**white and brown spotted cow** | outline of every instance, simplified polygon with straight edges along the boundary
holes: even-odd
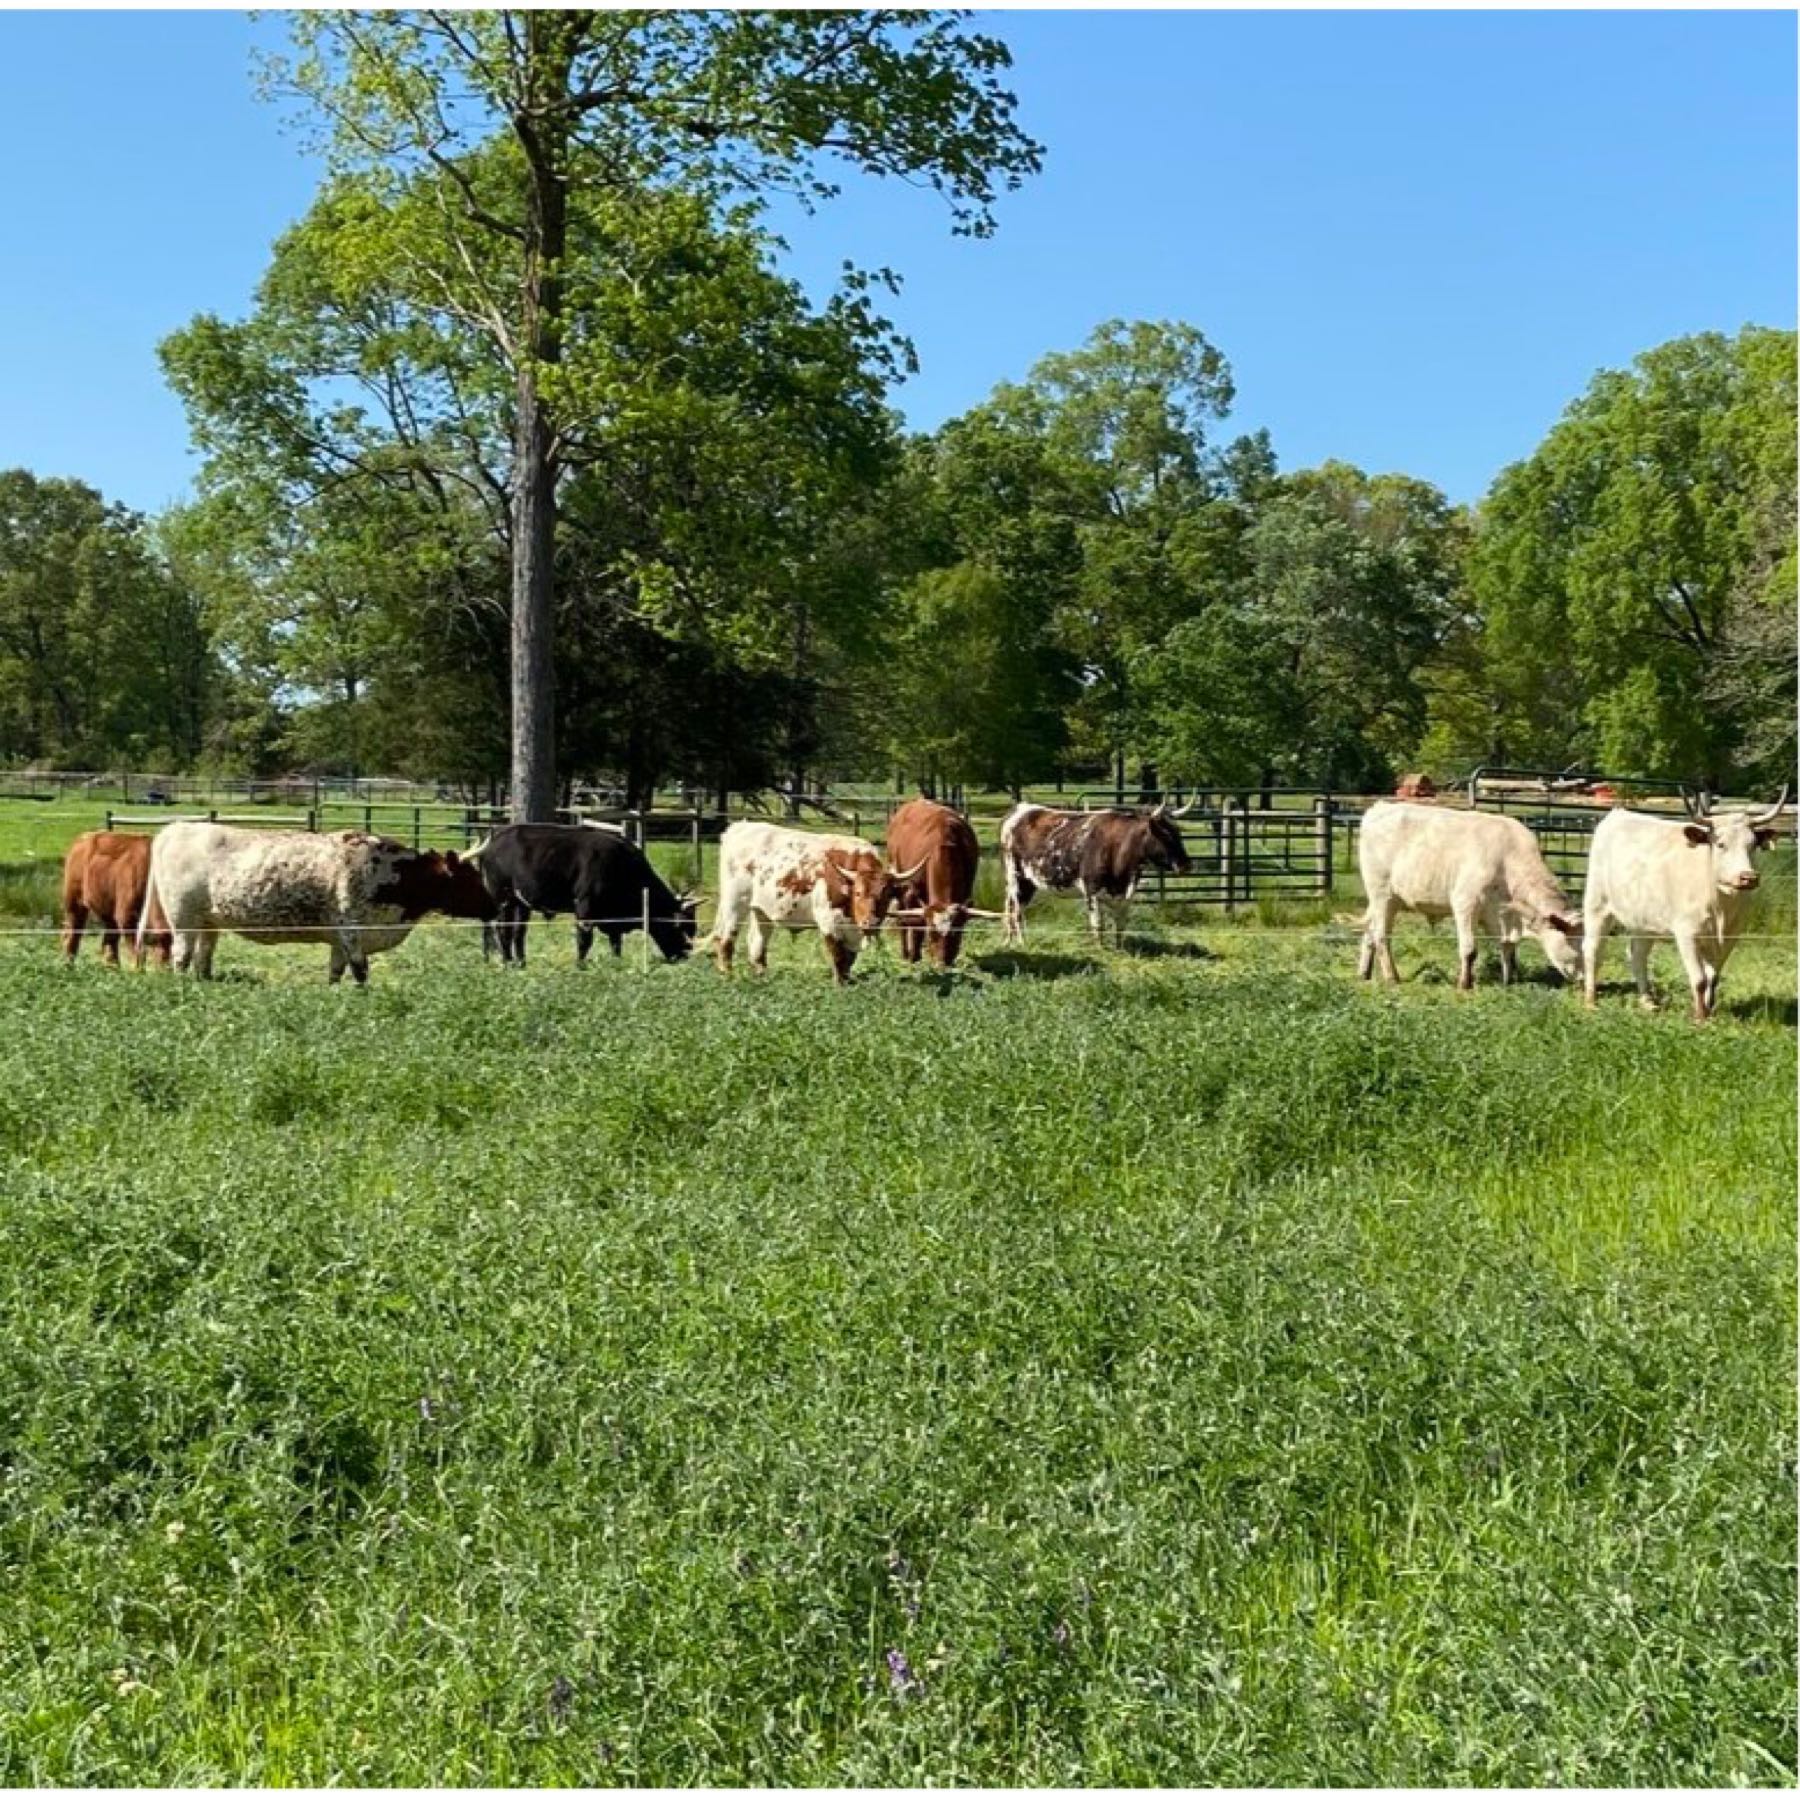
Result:
[[[903,887],[918,871],[890,872],[876,848],[853,836],[811,833],[753,821],[741,821],[728,827],[721,841],[720,891],[712,944],[719,969],[729,974],[739,930],[749,923],[749,960],[756,971],[766,971],[769,936],[775,926],[817,928],[837,983],[845,983],[866,932],[878,930]]]
[[[239,828],[194,820],[173,822],[156,835],[152,847],[146,920],[159,904],[172,934],[173,965],[208,980],[218,934],[225,930],[266,943],[322,943],[330,946],[330,981],[336,983],[347,966],[359,985],[367,981],[367,956],[399,946],[422,914],[436,910],[456,917],[491,918],[495,909],[476,869],[452,852],[412,849],[398,841],[357,831],[322,834]]]
[[[1191,865],[1175,819],[1180,815],[1161,805],[1146,813],[1128,810],[1064,811],[1027,803],[1016,806],[1001,824],[1000,844],[1006,883],[1006,940],[1024,941],[1023,910],[1039,889],[1079,891],[1086,905],[1088,920],[1097,940],[1104,941],[1104,921],[1109,915],[1121,945],[1127,916],[1146,862],[1185,875]]]

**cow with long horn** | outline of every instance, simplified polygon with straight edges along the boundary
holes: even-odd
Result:
[[[1594,831],[1583,901],[1583,968],[1585,1003],[1595,1005],[1599,966],[1607,933],[1616,926],[1627,934],[1630,965],[1641,1005],[1654,1006],[1648,965],[1655,940],[1674,941],[1690,985],[1694,1021],[1703,1023],[1716,1009],[1720,974],[1741,934],[1759,878],[1753,858],[1774,843],[1777,824],[1787,804],[1789,789],[1785,783],[1775,803],[1761,810],[1715,809],[1707,798],[1684,795],[1689,817],[1681,821],[1620,809],[1610,812]]]
[[[731,824],[721,840],[719,904],[711,943],[720,971],[730,973],[738,935],[748,922],[750,963],[758,973],[766,970],[769,938],[774,927],[817,928],[837,983],[846,982],[866,934],[879,931],[901,892],[922,873],[924,864],[891,870],[874,847],[857,837],[806,832],[752,821]]]
[[[979,842],[967,819],[953,809],[922,797],[899,806],[888,823],[887,848],[890,860],[908,865],[904,882],[896,875],[900,905],[891,921],[899,926],[902,958],[916,964],[927,949],[936,966],[947,969],[955,963],[967,923],[978,911],[971,906],[980,855]]]
[[[1105,922],[1110,918],[1117,942],[1122,946],[1126,919],[1145,865],[1155,865],[1183,875],[1192,867],[1176,821],[1193,807],[1172,811],[1165,802],[1147,812],[1118,809],[1089,812],[1056,810],[1028,803],[1015,807],[1001,825],[1000,844],[1006,883],[1006,941],[1024,941],[1023,910],[1039,889],[1079,892],[1085,902],[1089,924],[1097,941],[1105,942]]]

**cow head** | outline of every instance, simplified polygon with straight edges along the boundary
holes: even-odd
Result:
[[[700,900],[698,895],[686,890],[679,894],[669,894],[664,890],[667,903],[666,910],[651,919],[652,938],[668,960],[680,960],[692,953],[698,934],[697,916]]]
[[[1178,875],[1186,875],[1192,866],[1176,822],[1183,815],[1183,811],[1171,811],[1165,802],[1146,815],[1145,822],[1149,835],[1144,860],[1166,868]]]
[[[824,860],[822,876],[829,905],[845,914],[862,931],[878,931],[891,908],[899,901],[906,888],[922,872],[924,861],[905,871],[892,871],[884,867],[878,854],[872,849],[862,852],[831,852]]]
[[[372,897],[386,904],[398,906],[408,919],[429,912],[439,912],[454,918],[492,920],[498,911],[475,863],[452,851],[414,850],[398,844],[384,844],[387,853],[385,875],[375,886]]]
[[[1538,922],[1534,933],[1552,964],[1565,981],[1574,982],[1582,971],[1582,922],[1579,914],[1545,914]]]
[[[1689,804],[1690,820],[1683,830],[1690,845],[1710,850],[1714,886],[1728,895],[1753,891],[1761,881],[1752,857],[1774,843],[1773,823],[1786,805],[1788,789],[1785,784],[1774,804],[1756,813],[1739,810],[1716,812]]]

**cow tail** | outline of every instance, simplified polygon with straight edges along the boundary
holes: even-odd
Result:
[[[146,952],[149,922],[156,903],[156,882],[155,843],[153,839],[146,875],[146,885],[135,936],[134,957],[137,965],[141,970]]]

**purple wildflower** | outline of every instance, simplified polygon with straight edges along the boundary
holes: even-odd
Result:
[[[916,1675],[903,1651],[891,1647],[886,1653],[886,1661],[889,1673],[890,1687],[894,1696],[903,1703],[923,1691],[923,1684]]]

